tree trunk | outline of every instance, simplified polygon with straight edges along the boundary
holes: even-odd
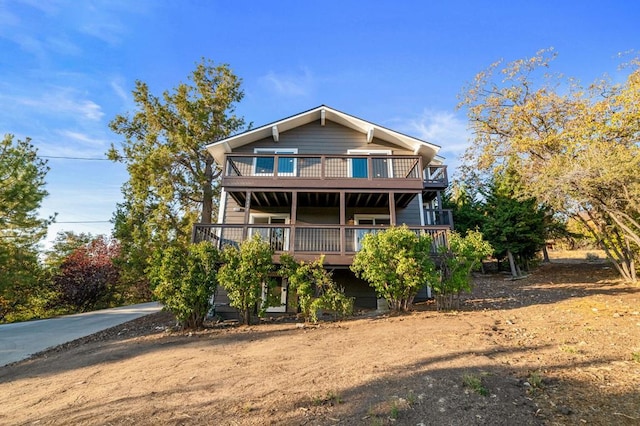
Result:
[[[213,158],[207,154],[205,161],[205,166],[204,177],[202,206],[200,222],[204,224],[211,224],[213,215]]]
[[[519,276],[517,270],[515,263],[515,261],[512,253],[508,249],[507,254],[508,258],[512,277],[516,278]]]
[[[546,244],[542,246],[543,258],[543,263],[550,263],[550,260]]]

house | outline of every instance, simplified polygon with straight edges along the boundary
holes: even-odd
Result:
[[[446,231],[452,227],[452,214],[442,208],[442,193],[448,185],[447,170],[442,158],[437,156],[438,146],[364,120],[324,105],[219,141],[206,147],[222,170],[218,223],[194,225],[193,241],[211,240],[219,246],[238,244],[257,232],[272,245],[276,265],[282,253],[289,252],[298,260],[313,260],[324,254],[324,266],[333,271],[334,280],[345,289],[345,293],[356,298],[355,305],[376,308],[376,296],[368,284],[356,278],[349,267],[364,235],[394,225],[406,224],[415,231],[430,234],[436,244],[446,244]],[[286,284],[281,282],[277,289],[283,305],[272,310],[284,312],[289,309]]]

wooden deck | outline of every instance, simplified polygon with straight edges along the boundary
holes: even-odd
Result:
[[[346,266],[352,263],[354,254],[359,250],[362,238],[369,233],[384,230],[387,226],[331,225],[322,225],[246,224],[195,224],[193,231],[193,242],[211,241],[220,249],[226,246],[237,246],[246,239],[256,234],[260,235],[263,240],[268,241],[274,252],[274,262],[279,263],[279,258],[282,253],[288,252],[300,260],[311,260],[316,259],[321,255],[325,256],[325,266]],[[434,254],[438,247],[447,245],[447,233],[451,226],[441,225],[430,226],[410,226],[409,228],[418,234],[428,234],[433,240],[433,248]]]
[[[278,190],[297,189],[330,189],[351,190],[364,189],[387,190],[444,190],[448,184],[447,168],[443,165],[428,166],[423,169],[421,156],[377,155],[310,155],[288,154],[233,154],[227,155],[221,183],[224,188],[231,192],[238,188],[246,188]]]

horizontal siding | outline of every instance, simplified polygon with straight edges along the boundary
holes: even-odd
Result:
[[[301,225],[324,224],[339,224],[339,207],[298,207],[296,223]],[[420,225],[420,208],[419,197],[415,197],[406,208],[396,210],[397,224]],[[245,213],[231,196],[228,196],[226,209],[223,223],[230,224],[240,224],[244,223]],[[355,214],[389,214],[389,209],[386,207],[379,208],[347,207],[345,212],[346,214],[346,220],[353,218]],[[290,214],[290,209],[287,207],[273,208],[251,209],[251,213],[283,213]]]
[[[419,197],[416,196],[409,204],[406,208],[396,210],[396,220],[398,224],[417,225],[421,225],[420,214],[420,206]]]
[[[327,120],[325,126],[321,126],[319,120],[279,134],[279,142],[275,142],[271,137],[254,142],[235,149],[234,152],[253,153],[255,148],[276,148],[280,149],[291,148],[297,148],[299,154],[346,154],[348,150],[356,149],[377,150],[391,150],[394,155],[414,155],[410,150],[383,141],[374,137],[371,143],[367,143],[365,134]]]
[[[339,214],[340,216],[340,208],[334,208],[320,207],[318,208],[313,207],[311,208],[298,208],[297,215],[297,225],[332,224],[340,224]]]
[[[227,195],[227,200],[224,219],[223,223],[228,224],[242,224],[244,221],[244,211],[240,211],[240,207],[236,201],[229,195]]]

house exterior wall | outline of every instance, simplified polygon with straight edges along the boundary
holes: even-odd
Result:
[[[322,127],[319,120],[279,134],[279,142],[276,142],[270,137],[243,146],[233,151],[237,153],[253,153],[255,148],[276,148],[280,149],[297,148],[299,154],[346,154],[348,150],[391,150],[394,155],[412,155],[413,153],[400,147],[385,142],[374,137],[371,143],[367,143],[365,135],[354,130],[329,121]]]
[[[409,204],[406,208],[398,209],[396,211],[396,218],[397,224],[417,225],[421,225],[420,209],[422,208],[420,204],[420,200],[417,195]]]
[[[355,277],[348,267],[356,247],[358,230],[367,230],[367,225],[353,226],[357,215],[391,215],[386,194],[393,191],[397,205],[402,205],[413,196],[406,207],[395,207],[396,223],[419,227],[423,224],[423,194],[436,194],[446,186],[431,188],[427,178],[401,173],[405,159],[400,159],[398,163],[390,163],[389,169],[398,172],[399,176],[378,175],[376,167],[386,169],[388,161],[378,162],[369,161],[369,179],[353,179],[362,177],[353,175],[344,156],[353,150],[370,151],[387,151],[396,156],[410,156],[424,166],[425,157],[410,149],[381,140],[374,135],[371,142],[367,143],[367,134],[328,120],[323,125],[317,120],[278,134],[278,143],[270,136],[236,147],[228,157],[238,154],[253,154],[225,160],[225,173],[229,170],[228,180],[223,182],[229,192],[224,199],[223,214],[218,223],[225,225],[214,231],[222,243],[232,242],[236,244],[260,227],[234,226],[246,224],[251,214],[295,214],[290,225],[273,225],[261,228],[275,230],[290,242],[281,244],[274,257],[274,262],[279,262],[279,256],[285,246],[307,260],[316,255],[326,254],[325,267],[333,271],[333,277],[339,287],[343,287],[347,296],[355,298],[356,307],[375,308],[377,299],[374,290],[365,282]],[[269,173],[259,174],[256,159],[253,155],[257,149],[270,150],[296,150],[297,173],[282,177],[280,166]],[[229,307],[226,293],[221,287],[217,301],[219,313],[226,317],[237,315],[237,311]],[[247,192],[252,192],[256,202],[246,214],[244,203],[240,206],[233,197],[242,200]],[[376,194],[379,198],[375,202],[361,201],[361,194]],[[288,292],[287,313],[294,309],[294,292]],[[297,192],[297,208],[285,204],[291,201],[293,192]],[[341,245],[336,252],[334,243],[336,234],[340,236]],[[278,195],[277,201],[267,201],[265,195]],[[341,218],[340,202],[344,203],[344,217]],[[378,207],[353,206],[359,203],[373,205]],[[256,207],[260,205],[280,205],[280,207]],[[345,176],[351,177],[350,181],[337,179]],[[326,170],[331,170],[337,174],[325,175]],[[419,294],[419,298],[427,297],[426,291]],[[353,185],[354,181],[365,184],[361,186]],[[347,197],[338,197],[343,190]],[[301,241],[314,243],[300,245]],[[428,204],[432,198],[424,198]],[[339,225],[335,226],[317,226],[313,225]],[[321,165],[319,156],[323,156]]]

